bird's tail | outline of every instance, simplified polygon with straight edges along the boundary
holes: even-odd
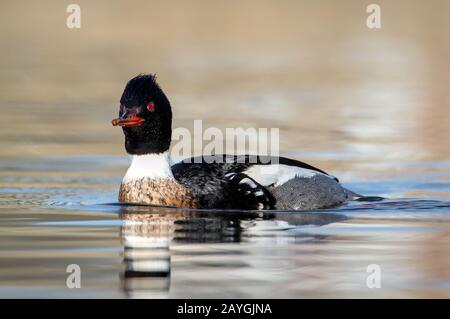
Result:
[[[347,195],[348,200],[352,200],[366,202],[371,202],[380,201],[384,200],[384,198],[379,196],[366,196],[358,194],[347,189],[345,189],[345,191]]]

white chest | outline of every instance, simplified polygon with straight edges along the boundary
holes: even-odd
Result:
[[[174,179],[171,169],[170,164],[170,160],[168,152],[157,154],[135,155],[132,156],[132,161],[123,179],[123,183],[135,180],[139,180],[144,178],[155,179]]]

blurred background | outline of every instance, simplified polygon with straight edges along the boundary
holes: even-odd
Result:
[[[2,158],[22,158],[27,156],[89,154],[124,154],[121,131],[110,126],[110,121],[118,111],[118,101],[127,80],[139,73],[147,72],[156,73],[174,108],[174,126],[192,127],[192,119],[204,119],[204,126],[227,127],[279,127],[281,131],[281,150],[288,153],[297,150],[333,153],[337,156],[370,160],[450,159],[449,83],[450,5],[449,1],[377,1],[381,8],[382,29],[369,29],[366,25],[368,1],[252,1],[80,1],[75,2],[81,6],[81,29],[69,29],[66,25],[68,1],[1,1],[0,105],[3,112],[0,118]]]
[[[164,255],[156,271],[162,274],[163,295],[184,297],[267,297],[267,290],[280,297],[448,297],[450,279],[449,228],[450,169],[450,0],[333,1],[265,0],[127,1],[123,0],[31,1],[0,1],[0,230],[0,297],[123,296],[135,282],[119,283],[122,269],[141,263],[126,256],[134,248],[132,240],[165,244],[155,254]],[[333,220],[312,221],[300,213],[285,214],[231,218],[213,215],[180,216],[153,210],[142,227],[132,222],[137,216],[103,204],[116,202],[119,183],[129,163],[123,145],[122,130],[111,127],[111,119],[117,116],[120,96],[127,81],[139,73],[155,73],[174,110],[174,127],[193,128],[193,120],[203,119],[203,127],[280,128],[280,154],[308,162],[338,176],[345,186],[364,195],[379,195],[402,200],[377,204],[355,203],[333,212]],[[84,291],[68,290],[65,285],[65,265],[75,262],[82,265]],[[366,265],[373,262],[384,266],[383,289],[368,290],[365,284]],[[81,6],[81,29],[68,29],[66,7],[72,2]],[[373,2],[381,6],[381,29],[368,29],[366,7]],[[341,223],[340,214],[351,219]]]

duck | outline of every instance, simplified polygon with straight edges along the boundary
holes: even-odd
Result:
[[[282,210],[309,210],[336,207],[361,196],[343,187],[337,178],[320,169],[303,162],[289,158],[250,154],[244,155],[217,154],[192,157],[173,164],[169,154],[172,130],[172,109],[169,100],[157,82],[155,74],[139,74],[127,82],[120,100],[119,117],[112,120],[112,125],[122,128],[125,140],[125,150],[132,158],[131,163],[120,185],[118,199],[121,204],[163,206],[193,209]]]

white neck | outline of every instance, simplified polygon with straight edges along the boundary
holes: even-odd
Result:
[[[145,178],[156,179],[174,179],[171,169],[170,164],[170,160],[169,155],[167,150],[166,152],[157,154],[133,155],[131,164],[122,182],[139,179]]]

